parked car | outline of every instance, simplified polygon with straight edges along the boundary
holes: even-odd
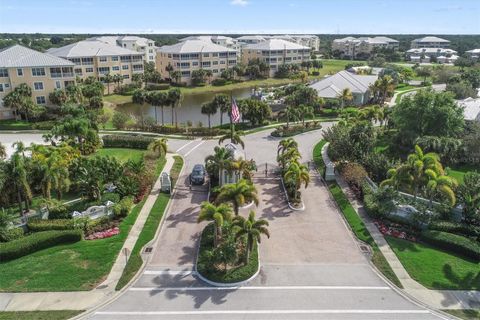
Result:
[[[193,169],[190,175],[190,180],[191,184],[203,185],[205,182],[206,171],[204,166],[201,164],[196,164],[193,168]]]

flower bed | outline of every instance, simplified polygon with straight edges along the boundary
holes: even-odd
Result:
[[[378,220],[374,221],[374,222],[377,227],[382,234],[385,235],[391,236],[396,238],[403,239],[415,242],[417,241],[416,237],[408,233],[408,232],[402,225],[394,223],[386,223],[382,221]]]
[[[114,227],[106,230],[93,233],[86,237],[85,240],[92,240],[109,238],[113,236],[117,235],[120,233],[120,229],[118,227]]]

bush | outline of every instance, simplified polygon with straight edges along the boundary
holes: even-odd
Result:
[[[147,150],[150,143],[156,139],[152,137],[139,136],[125,135],[107,135],[102,137],[103,143],[104,148],[127,148]]]
[[[20,238],[23,237],[24,233],[24,230],[21,228],[12,228],[0,233],[0,242],[7,242],[15,240]]]
[[[312,74],[312,76],[319,76],[320,74],[320,72],[318,71],[314,71],[310,74]]]
[[[0,243],[0,261],[5,261],[15,259],[35,252],[44,249],[55,246],[56,245],[68,243],[73,243],[83,239],[83,234],[81,230],[64,230],[62,231],[48,231],[40,232],[6,243]]]
[[[50,220],[34,219],[30,219],[27,224],[29,231],[35,232],[39,232],[53,230],[70,230],[74,229],[74,219],[60,219]]]
[[[113,211],[116,217],[124,217],[128,215],[134,203],[133,202],[133,198],[131,197],[125,197],[116,204],[115,205],[114,204]]]
[[[476,227],[472,225],[447,221],[433,221],[429,226],[430,229],[440,231],[457,234],[459,234],[470,237],[474,237],[478,240],[480,237],[480,227]]]
[[[71,218],[70,213],[66,206],[62,204],[58,204],[54,206],[49,206],[48,209],[49,212],[48,219],[52,220],[57,219],[67,219]]]
[[[104,216],[93,220],[88,220],[83,227],[86,235],[90,235],[90,234],[112,228],[118,225],[117,224],[116,222],[111,220],[109,216]]]
[[[440,248],[462,254],[468,257],[475,259],[476,261],[480,261],[480,245],[479,243],[462,236],[457,235],[450,233],[439,231],[428,230],[421,233],[421,239],[425,242],[436,246]]]
[[[33,124],[32,125],[32,129],[39,130],[51,130],[55,124],[55,122],[53,121],[40,121],[42,122],[37,122]]]
[[[222,78],[216,78],[218,79],[214,79],[211,83],[212,85],[217,86],[222,86],[227,84],[227,80],[226,80]]]
[[[145,86],[145,90],[148,91],[166,90],[168,90],[170,87],[171,86],[167,83],[163,83],[159,84],[149,84]]]
[[[107,192],[103,194],[101,198],[101,203],[104,204],[108,201],[115,203],[115,204],[120,202],[120,195],[117,193]]]
[[[121,130],[126,128],[127,124],[131,118],[128,114],[122,112],[118,112],[118,111],[113,114],[112,121],[113,126],[118,130]]]

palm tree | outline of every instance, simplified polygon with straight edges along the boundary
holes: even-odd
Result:
[[[348,88],[344,88],[338,96],[341,102],[341,108],[343,109],[346,103],[351,101],[353,100],[353,96],[351,90]]]
[[[305,121],[306,117],[314,117],[314,110],[312,106],[305,105],[301,105],[300,107],[299,105],[299,113],[302,119],[302,123],[305,128]]]
[[[205,160],[206,168],[209,173],[209,175],[218,178],[221,182],[223,178],[223,172],[227,167],[229,162],[232,158],[232,153],[227,149],[223,147],[215,146],[214,150],[214,154],[207,156]]]
[[[0,159],[5,159],[7,155],[6,151],[6,147],[0,142]]]
[[[293,106],[287,106],[284,110],[279,112],[278,115],[281,118],[285,118],[287,122],[287,128],[289,127],[290,121],[294,121],[298,120],[299,114],[298,109],[297,109]]]
[[[19,155],[16,151],[12,156],[11,163],[11,175],[15,189],[17,190],[17,200],[19,204],[20,215],[23,215],[22,200],[24,200],[26,210],[29,211],[29,204],[31,200],[32,196],[31,190],[28,182],[27,175],[27,171],[23,157]]]
[[[250,181],[251,181],[252,177],[252,172],[251,174],[252,166],[252,162],[240,158],[239,160],[236,160],[228,162],[228,166],[227,167],[230,171],[235,172],[244,179]]]
[[[277,150],[277,156],[281,155],[280,154],[280,153],[283,154],[288,150],[292,148],[298,148],[298,143],[292,138],[285,138],[287,139],[282,139],[279,143]]]
[[[151,144],[150,142],[149,148],[153,151],[158,153],[160,158],[166,155],[167,151],[167,141],[169,141],[165,138],[157,138],[159,139],[155,139]]]
[[[380,105],[383,106],[388,95],[392,93],[393,92],[395,87],[395,83],[394,79],[390,76],[386,75],[376,80],[372,88],[374,92],[378,92],[379,100]]]
[[[241,216],[235,216],[233,223],[234,229],[236,229],[235,238],[238,239],[246,237],[247,244],[244,263],[248,264],[250,256],[255,244],[261,242],[261,236],[262,234],[270,238],[270,234],[267,228],[269,224],[267,220],[261,219],[255,220],[255,213],[253,210],[249,212],[248,220]]]
[[[277,157],[277,161],[282,169],[282,172],[287,167],[293,162],[298,162],[302,156],[296,147],[290,147],[283,152],[278,156]]]
[[[197,220],[198,222],[207,221],[213,221],[215,226],[214,230],[214,247],[217,247],[222,237],[222,229],[225,222],[230,222],[232,219],[232,207],[226,204],[221,204],[217,206],[209,202],[206,201],[201,204],[200,212]]]
[[[287,170],[284,175],[284,179],[287,181],[291,181],[296,185],[295,199],[300,199],[299,191],[303,183],[307,189],[310,180],[310,176],[307,167],[298,163],[299,162],[295,161],[290,163]]]
[[[204,103],[201,108],[201,113],[207,115],[208,117],[208,126],[210,130],[211,128],[211,115],[213,115],[217,113],[217,105],[212,102],[206,102],[208,103]]]
[[[144,126],[143,107],[143,106],[147,100],[147,95],[145,91],[141,89],[138,89],[137,91],[136,89],[132,96],[132,101],[133,103],[141,105],[140,110],[141,108],[141,113],[142,129]]]
[[[172,77],[172,73],[174,70],[173,66],[169,63],[166,67],[165,70],[168,72],[170,80],[172,80],[173,76]]]
[[[456,203],[456,199],[454,189],[458,188],[458,183],[455,178],[444,175],[438,175],[435,171],[431,169],[426,169],[425,173],[428,178],[428,181],[426,185],[426,193],[428,197],[429,201],[429,207],[432,208],[433,199],[435,195],[439,194],[443,196],[448,200],[449,204],[453,207]]]
[[[115,74],[112,78],[112,81],[117,84],[117,90],[119,89],[120,85],[123,81],[123,76],[119,74]]]
[[[238,144],[242,146],[242,148],[245,148],[245,145],[243,141],[240,136],[240,134],[236,132],[233,128],[233,124],[232,123],[232,128],[230,132],[219,138],[219,145],[223,143],[225,140],[230,139],[231,143],[236,145]]]
[[[172,110],[172,126],[174,123],[174,118],[175,118],[175,126],[178,127],[178,124],[176,114],[176,108],[182,100],[183,96],[180,89],[178,88],[173,88],[175,89],[170,89],[168,92],[168,100]],[[175,117],[174,117],[174,113],[175,113]]]
[[[114,80],[113,76],[109,73],[107,73],[103,78],[103,82],[105,82],[107,86],[107,94],[110,95],[110,82],[111,84]]]
[[[230,108],[230,101],[229,97],[225,94],[219,94],[214,97],[214,98],[212,102],[220,112],[220,126],[224,125],[223,124],[223,114],[228,112]]]
[[[258,206],[259,201],[256,188],[253,184],[246,180],[242,179],[234,184],[229,184],[222,186],[217,197],[216,202],[219,203],[228,202],[232,203],[233,208],[236,216],[238,216],[239,212],[239,208],[249,202],[252,201]]]

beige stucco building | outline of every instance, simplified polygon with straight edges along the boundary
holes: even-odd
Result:
[[[311,47],[304,46],[288,41],[280,39],[266,39],[268,40],[252,44],[247,45],[242,48],[242,54],[241,58],[243,64],[247,65],[250,60],[258,59],[264,62],[269,66],[270,70],[269,76],[274,76],[280,65],[287,64],[301,64],[301,62],[310,60]]]
[[[74,63],[64,59],[48,54],[42,53],[19,45],[15,45],[0,51],[0,119],[6,119],[13,118],[13,111],[3,106],[3,98],[16,87],[21,84],[25,83],[32,88],[32,97],[34,102],[41,105],[50,105],[49,94],[56,89],[62,89],[69,85],[75,83]]]
[[[75,75],[82,79],[92,76],[101,80],[106,74],[114,75],[119,74],[124,78],[123,84],[130,83],[134,74],[139,73],[143,74],[144,70],[143,60],[144,54],[142,53],[123,48],[122,47],[93,39],[77,42],[63,47],[50,49],[46,52],[55,56],[69,60],[75,64],[74,71]]]
[[[426,37],[415,39],[411,42],[411,49],[424,48],[448,48],[450,45],[450,41],[445,39],[434,36],[426,36]]]
[[[171,65],[174,71],[180,71],[181,75],[180,82],[188,84],[191,84],[191,75],[194,70],[204,69],[212,72],[212,80],[220,77],[221,72],[238,64],[237,55],[237,50],[218,45],[204,39],[187,39],[176,44],[167,46],[163,46],[157,49],[156,62],[156,68],[163,78],[169,78],[170,75],[166,68]]]
[[[337,51],[345,56],[354,58],[358,56],[367,56],[371,54],[374,49],[387,49],[398,50],[399,46],[399,41],[383,36],[379,36],[375,37],[361,37],[357,38],[351,37],[347,37],[333,40],[332,45],[332,51]]]
[[[143,60],[146,62],[150,62],[155,63],[156,49],[154,41],[150,39],[136,36],[101,36],[99,37],[92,38],[89,40],[96,40],[104,42],[113,45],[117,45],[123,48],[134,51],[142,53],[144,54]]]

